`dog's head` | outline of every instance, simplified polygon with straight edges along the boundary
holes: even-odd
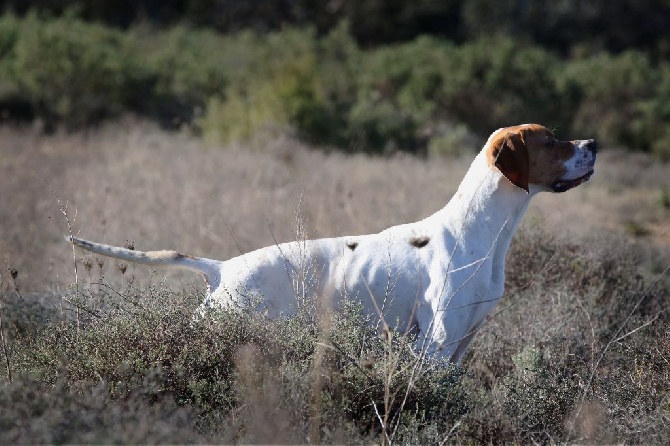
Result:
[[[557,192],[564,192],[589,180],[593,173],[597,150],[597,144],[594,139],[584,140],[562,141],[557,140],[549,129],[537,124],[526,124],[499,129],[490,136],[485,148],[489,165],[497,169],[511,182],[528,193],[530,185],[536,185],[542,190]]]

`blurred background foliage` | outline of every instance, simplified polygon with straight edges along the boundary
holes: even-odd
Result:
[[[40,121],[48,131],[55,128],[78,129],[130,112],[156,120],[166,127],[188,129],[218,143],[249,138],[269,129],[285,129],[319,147],[384,154],[399,151],[433,155],[452,154],[473,145],[497,127],[523,122],[539,122],[556,129],[559,136],[598,137],[604,145],[649,152],[664,160],[670,156],[670,0],[601,0],[530,1],[526,0],[365,0],[167,0],[115,1],[9,0],[0,19],[0,113],[3,121]]]

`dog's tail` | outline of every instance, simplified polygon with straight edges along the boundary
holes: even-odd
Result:
[[[143,252],[125,248],[96,243],[71,236],[65,236],[66,240],[83,249],[102,255],[141,264],[182,268],[198,272],[204,275],[211,292],[217,288],[220,282],[220,273],[222,262],[211,259],[195,257],[168,250]]]

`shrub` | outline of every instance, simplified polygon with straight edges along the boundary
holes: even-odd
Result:
[[[448,52],[451,46],[427,37],[405,44],[385,47],[369,52],[358,75],[356,103],[351,106],[348,122],[350,140],[354,148],[360,147],[377,152],[392,152],[400,150],[425,153],[428,139],[431,135],[431,125],[434,118],[438,118],[439,88],[445,80]]]
[[[670,131],[667,124],[670,120],[670,66],[667,62],[661,64],[658,69],[654,79],[657,82],[654,88],[652,95],[639,101],[638,107],[640,111],[641,117],[636,127],[637,132],[649,143],[652,154],[662,161],[666,161],[670,160]],[[632,150],[637,147],[631,147]]]
[[[564,59],[526,41],[505,36],[477,38],[459,45],[424,35],[407,42],[371,48],[359,48],[345,21],[322,37],[311,28],[289,28],[264,34],[247,30],[224,35],[205,29],[194,29],[180,24],[161,31],[141,23],[125,31],[83,21],[67,14],[60,18],[43,18],[34,13],[21,18],[5,13],[0,21],[0,104],[4,118],[41,118],[51,127],[60,123],[72,128],[94,124],[100,120],[130,110],[159,120],[164,126],[189,128],[216,142],[255,138],[266,129],[289,131],[315,145],[375,153],[402,151],[421,154],[451,151],[448,146],[471,140],[470,133],[487,136],[492,129],[521,122],[540,122],[569,134],[595,135],[606,145],[622,145],[668,158],[670,136],[666,126],[670,119],[670,70],[666,63],[656,63],[643,52],[627,51],[618,54],[577,52],[574,59]]]
[[[50,120],[61,120],[74,126],[92,123],[104,116],[117,114],[130,106],[149,80],[145,67],[140,63],[128,35],[116,30],[66,17],[52,20],[42,20],[32,13],[19,23],[17,39],[4,64],[7,75],[20,94],[27,99],[38,115]]]
[[[301,119],[307,119],[303,112],[304,108],[312,107],[315,102],[314,94],[315,64],[314,38],[311,31],[288,30],[281,33],[276,33],[268,36],[267,40],[261,40],[248,34],[242,34],[236,39],[230,39],[231,45],[238,45],[239,41],[251,37],[249,49],[248,59],[237,66],[238,73],[231,75],[231,81],[221,96],[210,98],[206,115],[198,122],[209,140],[224,142],[239,139],[247,139],[267,126],[296,124]]]
[[[465,386],[468,392],[483,388],[465,417],[459,439],[489,442],[502,438],[523,443],[561,438],[566,441],[609,442],[624,438],[639,442],[643,436],[653,442],[668,432],[657,424],[665,416],[662,408],[666,384],[659,384],[666,372],[645,374],[647,381],[622,379],[623,375],[635,373],[636,364],[651,359],[647,353],[651,345],[659,346],[651,366],[655,370],[670,352],[667,348],[668,321],[663,297],[668,290],[658,286],[646,286],[640,276],[635,256],[618,242],[588,243],[579,245],[551,237],[535,229],[518,233],[508,257],[506,294],[490,327],[482,331],[473,346]],[[631,407],[638,411],[631,417],[623,414]],[[640,428],[649,434],[640,434]]]
[[[482,39],[464,45],[459,48],[448,79],[454,78],[455,83],[445,83],[444,93],[449,109],[478,132],[485,134],[490,133],[491,129],[522,122],[541,122],[549,126],[567,126],[569,122],[564,122],[566,110],[570,105],[560,88],[557,77],[561,69],[557,58],[540,48],[509,39]]]
[[[224,98],[217,97],[210,101],[206,115],[200,122],[206,135],[213,135],[212,139],[224,141],[249,137],[267,125],[291,126],[302,136],[318,144],[335,145],[346,150],[386,153],[400,150],[424,154],[433,137],[450,138],[439,130],[452,127],[455,120],[472,123],[474,131],[488,132],[493,128],[520,122],[553,120],[554,125],[565,127],[572,96],[565,94],[556,76],[559,66],[557,59],[539,49],[517,43],[509,39],[500,41],[485,40],[459,47],[431,38],[423,37],[404,44],[363,51],[358,49],[343,25],[324,38],[317,41],[311,34],[289,31],[270,35],[265,42],[259,42],[258,56],[275,68],[269,73],[258,67],[245,77],[231,82]],[[265,53],[264,47],[272,48],[275,40],[281,42],[280,49],[289,46],[295,50],[287,54],[279,49]]]
[[[158,118],[164,125],[176,127],[183,123],[189,124],[195,119],[200,116],[208,101],[221,96],[227,84],[228,77],[234,69],[237,59],[235,52],[244,51],[243,37],[233,44],[229,44],[213,31],[205,29],[194,29],[180,25],[161,32],[141,25],[130,29],[130,40],[139,44],[138,53],[144,58],[145,70],[150,73],[154,80],[151,90],[145,92],[133,108]]]
[[[229,439],[266,442],[276,440],[277,431],[283,429],[286,441],[303,441],[311,435],[332,442],[342,422],[348,428],[340,433],[350,439],[383,435],[373,404],[382,415],[388,414],[388,434],[395,432],[396,438],[422,438],[423,427],[438,421],[453,420],[467,408],[467,399],[458,385],[458,369],[429,361],[418,367],[414,355],[408,355],[408,340],[402,337],[382,340],[360,314],[361,305],[345,300],[342,311],[332,319],[317,318],[312,308],[307,305],[294,317],[269,322],[261,313],[218,311],[198,320],[192,318],[192,306],[179,301],[182,297],[157,288],[143,290],[128,288],[114,304],[111,294],[78,295],[80,304],[98,309],[88,322],[66,322],[35,327],[29,336],[16,338],[17,352],[13,359],[19,380],[32,380],[30,386],[52,405],[53,399],[87,401],[89,392],[94,392],[100,402],[113,407],[131,402],[142,407],[168,404],[166,410],[153,409],[141,422],[151,424],[153,416],[162,423],[176,412],[197,417],[198,432],[193,431],[194,438]],[[58,428],[55,438],[78,439],[87,423]],[[10,413],[32,420],[39,415],[22,403]],[[93,430],[99,434],[110,427],[98,411],[92,413],[103,424]],[[48,411],[48,423],[61,419]],[[53,395],[43,389],[56,388]],[[268,397],[276,403],[268,406]]]
[[[446,123],[441,125],[437,125],[429,141],[427,149],[429,157],[438,157],[443,156],[447,157],[454,156],[460,156],[476,150],[482,145],[480,140],[470,130],[465,124],[450,125]]]
[[[5,14],[0,17],[0,60],[6,63],[7,59],[11,57],[14,48],[19,37],[20,27],[20,20],[15,16],[11,14]]]
[[[644,114],[644,103],[654,96],[659,80],[659,72],[653,68],[647,56],[642,53],[634,51],[628,51],[617,55],[601,53],[572,63],[567,66],[566,76],[580,87],[581,95],[580,104],[576,111],[572,125],[575,131],[595,135],[607,144],[619,144],[641,150],[649,151],[654,138],[647,131],[647,124],[649,117]]]

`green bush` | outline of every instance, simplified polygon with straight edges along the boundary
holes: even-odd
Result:
[[[117,114],[130,107],[149,79],[145,67],[141,64],[128,35],[116,30],[66,17],[53,20],[42,20],[32,13],[20,22],[15,43],[12,49],[6,53],[3,63],[4,73],[20,94],[34,109],[36,114],[50,120],[59,120],[75,126],[85,125],[97,121],[102,117]]]
[[[159,288],[140,289],[130,288],[115,296],[106,292],[91,295],[75,294],[68,297],[86,308],[95,308],[96,316],[81,322],[46,323],[31,327],[30,331],[14,335],[15,354],[12,359],[16,379],[26,381],[51,406],[51,399],[88,401],[88,390],[97,386],[98,401],[115,408],[129,401],[141,406],[166,405],[168,410],[141,415],[137,425],[150,425],[152,416],[170,415],[178,407],[192,418],[194,433],[197,422],[200,431],[210,439],[242,438],[254,442],[269,442],[278,433],[274,431],[265,436],[252,428],[258,423],[267,423],[266,416],[287,422],[287,441],[304,441],[310,433],[311,426],[317,419],[317,437],[329,442],[343,423],[349,440],[381,435],[382,430],[372,405],[377,405],[379,413],[386,413],[398,439],[423,437],[421,426],[439,421],[454,420],[467,409],[467,399],[458,383],[459,369],[436,361],[427,361],[417,368],[415,356],[408,353],[410,338],[400,336],[382,339],[360,314],[361,304],[345,300],[341,311],[331,319],[317,314],[311,306],[305,306],[293,317],[269,322],[264,315],[252,312],[215,311],[203,318],[193,320],[191,300]],[[103,436],[112,421],[93,410],[88,414],[100,420],[101,426],[90,427],[86,422],[50,429],[51,437],[34,431],[35,439],[82,439],[80,429],[90,429],[93,439]],[[0,426],[11,426],[11,416],[21,415],[33,429],[37,415],[25,402],[0,417]],[[49,423],[61,419],[49,411]],[[160,438],[160,433],[151,431],[147,434]],[[239,416],[246,421],[230,423]],[[282,413],[267,414],[268,408]],[[278,429],[271,421],[268,426]]]
[[[640,117],[639,122],[635,128],[640,136],[649,143],[652,153],[658,158],[665,161],[670,160],[670,126],[667,125],[670,120],[670,65],[666,62],[660,65],[654,77],[657,83],[651,96],[639,101],[638,106],[640,113]],[[630,150],[638,147],[629,146]]]
[[[242,45],[229,45],[222,41],[221,37],[210,30],[194,29],[184,26],[176,26],[168,30],[160,32],[145,26],[137,26],[130,30],[131,40],[139,44],[138,53],[144,60],[145,68],[151,75],[154,81],[151,90],[144,92],[140,103],[134,104],[137,110],[158,118],[162,123],[175,126],[184,123],[190,123],[201,114],[210,99],[221,96],[227,84],[227,77],[232,70],[234,55],[230,48],[241,50]]]
[[[415,152],[425,152],[434,121],[441,119],[439,107],[440,102],[439,89],[446,80],[451,46],[427,37],[405,44],[380,48],[367,54],[356,80],[357,93],[356,102],[352,106],[348,116],[349,139],[354,148],[366,149],[377,152],[392,152],[400,150]]]
[[[265,40],[246,33],[228,38],[227,42],[232,46],[239,45],[241,40],[248,51],[244,60],[238,62],[234,72],[230,72],[230,82],[221,94],[210,98],[206,113],[198,123],[208,139],[220,142],[249,138],[267,126],[285,126],[295,124],[302,115],[305,107],[311,107],[315,102],[314,94],[315,68],[315,40],[312,31],[287,30],[280,33],[270,34]]]
[[[460,156],[476,150],[481,144],[480,139],[470,131],[470,130],[465,124],[459,123],[455,125],[450,125],[444,122],[444,124],[436,126],[428,143],[427,152],[429,157],[447,157]]]
[[[0,17],[0,60],[4,65],[11,56],[18,39],[19,39],[20,25],[20,20],[15,16],[11,14],[5,14]]]
[[[565,76],[580,87],[581,97],[579,106],[575,111],[572,127],[577,131],[596,135],[599,139],[609,145],[621,145],[640,150],[649,151],[654,137],[646,132],[650,116],[644,114],[644,103],[656,95],[660,78],[659,73],[644,54],[636,51],[628,51],[615,56],[603,53],[568,64]]]
[[[573,59],[564,59],[526,41],[503,36],[474,39],[459,45],[424,35],[407,42],[373,48],[359,48],[345,21],[321,37],[312,28],[289,28],[265,34],[243,31],[226,35],[180,25],[162,31],[141,24],[124,31],[82,21],[69,14],[59,18],[43,18],[33,13],[21,19],[6,13],[0,20],[0,106],[3,117],[39,117],[51,125],[86,126],[128,110],[152,117],[168,127],[186,126],[217,143],[255,138],[266,129],[288,131],[313,144],[347,151],[432,153],[459,152],[461,139],[466,146],[489,134],[495,128],[525,122],[538,122],[561,130],[561,135],[597,136],[605,146],[619,145],[654,153],[661,158],[670,157],[670,108],[670,69],[666,63],[654,63],[644,52],[628,51],[619,54],[576,52]]]

